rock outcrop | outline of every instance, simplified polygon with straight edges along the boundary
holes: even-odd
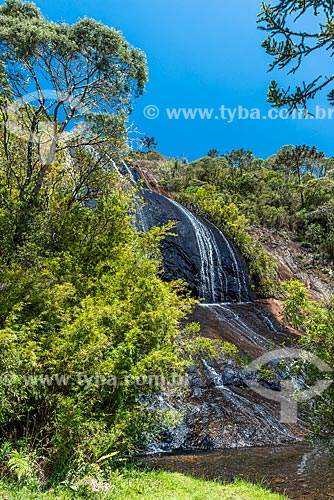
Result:
[[[138,219],[145,223],[145,229],[163,225],[172,220],[176,222],[173,232],[176,236],[167,236],[162,243],[164,262],[164,276],[166,280],[183,279],[187,282],[194,295],[204,298],[205,302],[245,302],[254,298],[250,290],[243,260],[229,239],[213,225],[190,212],[184,207],[172,200],[152,191],[144,190],[143,195],[145,204]]]
[[[300,419],[295,423],[285,424],[280,421],[280,405],[265,399],[250,389],[245,382],[250,378],[256,378],[258,374],[243,369],[235,360],[221,358],[219,361],[203,358],[189,370],[184,385],[175,386],[152,397],[151,403],[154,407],[163,410],[177,410],[182,416],[182,421],[177,425],[162,432],[159,440],[151,442],[147,452],[167,452],[232,448],[281,445],[298,441],[304,432],[303,423]],[[239,348],[239,354],[256,358],[265,352],[272,350],[282,343],[289,344],[290,336],[284,327],[280,325],[265,307],[256,303],[241,304],[214,304],[197,306],[190,320],[199,322],[202,335],[209,338],[232,342]],[[270,380],[262,380],[264,387],[279,391],[279,377],[285,374],[279,373]]]
[[[138,206],[138,224],[144,232],[154,226],[161,226],[175,220],[174,235],[167,236],[162,243],[164,262],[164,279],[169,280],[182,279],[187,282],[194,295],[205,300],[197,307],[189,320],[199,322],[202,336],[235,344],[240,354],[253,359],[283,343],[289,343],[290,333],[270,312],[266,306],[257,302],[250,288],[244,261],[232,242],[218,229],[209,222],[197,216],[159,191],[157,187],[151,192],[149,179],[143,178],[148,189],[142,189],[143,207]],[[300,421],[293,425],[280,423],[280,406],[263,398],[251,390],[245,382],[247,378],[258,376],[242,369],[236,361],[223,357],[219,360],[202,359],[189,370],[185,385],[172,387],[149,398],[149,404],[154,408],[162,410],[177,410],[182,416],[182,421],[173,427],[164,430],[157,441],[152,440],[146,452],[166,452],[274,445],[279,445],[297,441],[304,431]],[[270,381],[263,381],[264,385],[274,390],[279,390],[279,379]]]

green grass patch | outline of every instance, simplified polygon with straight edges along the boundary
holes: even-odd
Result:
[[[216,482],[195,478],[178,473],[170,473],[163,471],[155,471],[143,472],[133,471],[112,478],[109,482],[99,482],[89,477],[75,485],[61,486],[45,491],[37,491],[25,486],[18,488],[4,482],[0,482],[0,499],[5,500],[52,500],[56,499],[63,500],[85,499],[112,500],[199,500],[207,499],[212,500],[288,500],[285,496],[270,492],[258,485],[254,485],[241,481],[226,485]]]

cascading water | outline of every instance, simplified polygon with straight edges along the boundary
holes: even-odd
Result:
[[[212,298],[213,301],[218,300],[218,294],[217,292],[219,289],[224,290],[226,296],[227,292],[228,283],[226,274],[223,267],[221,255],[212,231],[207,227],[194,215],[190,211],[173,200],[168,200],[172,203],[186,216],[194,230],[200,256],[201,265],[200,270],[200,284],[199,293],[200,297],[208,299]],[[236,271],[235,276],[239,283],[239,278]]]
[[[164,259],[164,276],[166,280],[182,279],[187,282],[193,293],[204,300],[197,306],[190,319],[200,324],[202,334],[206,337],[218,339],[235,344],[240,354],[255,358],[286,340],[288,335],[275,319],[259,304],[254,301],[242,259],[228,238],[216,227],[173,200],[148,189],[142,189],[140,193],[143,203],[135,199],[137,211],[137,226],[143,231],[175,221],[176,225],[172,230],[173,235],[167,235],[162,242],[162,251]],[[163,441],[150,443],[149,451],[166,451],[240,447],[281,444],[297,440],[294,432],[279,421],[274,403],[266,401],[246,387],[244,383],[245,373],[235,361],[223,357],[217,362],[203,358],[201,366],[193,367],[188,379],[186,393],[181,391],[176,395],[162,392],[150,398],[150,404],[164,410],[180,410],[184,416],[182,423],[166,431]],[[131,184],[136,183],[138,173],[123,162],[116,162],[113,166],[119,175],[128,179]]]
[[[117,165],[114,160],[111,159],[110,161],[111,163],[112,168],[113,168],[119,177],[122,177],[122,175],[120,171],[117,166]]]
[[[217,232],[221,241],[226,247],[232,267],[232,276],[229,277],[235,282],[237,289],[237,301],[242,302],[249,299],[249,291],[245,276],[245,272],[240,261],[236,256],[236,252],[224,234],[215,227],[216,235],[213,232],[209,224],[202,220],[187,209],[175,201],[168,199],[178,210],[182,212],[189,222],[194,232],[200,256],[200,277],[199,296],[210,302],[220,302],[227,300],[229,283],[222,256],[220,247],[219,249]]]
[[[162,225],[172,220],[176,222],[175,231],[173,228],[174,237],[166,237],[163,243],[163,251],[166,275],[166,279],[176,279],[181,278],[188,282],[190,287],[196,295],[210,303],[214,302],[218,303],[227,301],[238,302],[250,301],[252,297],[248,284],[242,260],[226,236],[208,221],[202,219],[177,202],[159,194],[146,190],[143,194],[145,205],[138,217],[139,221],[142,217],[146,222],[146,227],[152,227],[156,225]]]
[[[273,347],[273,343],[268,338],[268,334],[264,335],[260,333],[263,329],[263,325],[261,323],[264,319],[264,314],[262,319],[256,320],[256,316],[254,319],[254,310],[257,311],[257,306],[253,307],[253,305],[245,303],[235,304],[222,303],[220,304],[204,304],[199,307],[204,307],[217,318],[222,328],[229,328],[238,333],[238,338],[240,342],[241,338],[245,343],[251,344],[259,349],[263,349]],[[266,332],[269,328],[265,328]],[[274,327],[273,323],[271,322],[272,326]]]
[[[271,350],[276,348],[277,344],[285,343],[288,339],[288,335],[284,328],[278,322],[262,305],[255,302],[203,304],[198,305],[194,320],[199,320],[206,330],[220,332],[220,339],[234,343],[240,352],[253,357],[257,357],[267,350]]]
[[[131,183],[135,184],[136,182],[136,181],[131,170],[127,164],[124,160],[120,160],[117,164],[119,168],[123,175],[128,176],[131,182]]]
[[[223,232],[217,229],[220,235],[225,242],[226,245],[230,252],[234,269],[235,276],[237,280],[238,284],[239,292],[239,302],[243,301],[242,299],[245,294],[249,297],[248,288],[245,275],[245,271],[242,266],[238,260],[234,249],[226,237]]]
[[[195,293],[206,302],[217,303],[228,301],[243,302],[250,300],[251,294],[247,282],[245,271],[240,258],[226,236],[219,230],[208,222],[195,215],[189,210],[173,200],[147,190],[142,200],[151,202],[155,205],[163,204],[163,212],[156,218],[142,205],[137,197],[134,198],[137,214],[137,224],[139,229],[145,232],[155,225],[160,225],[171,220],[177,220],[179,224],[184,226],[185,237],[196,243],[189,249],[191,253],[189,261],[196,253],[198,257],[195,263],[191,263],[190,267],[194,264],[192,271],[193,277],[196,282],[192,288]],[[133,186],[137,184],[134,172],[124,160],[111,161],[111,165],[116,172],[118,176],[127,178]],[[172,273],[171,278],[182,278],[188,281],[189,275],[183,273],[181,264],[179,275]],[[182,254],[181,244],[179,250]],[[164,266],[168,267],[166,261]]]
[[[111,158],[111,166],[117,174],[119,178],[127,179],[132,187],[137,185],[137,181],[132,170],[124,160],[115,161]],[[133,198],[135,206],[136,214],[135,213],[136,219],[136,225],[139,230],[146,232],[149,230],[149,227],[144,216],[142,208],[142,203],[139,197],[136,194]]]

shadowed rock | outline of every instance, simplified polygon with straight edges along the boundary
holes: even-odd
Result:
[[[253,296],[250,290],[244,264],[241,257],[229,239],[213,225],[190,212],[184,207],[172,200],[153,192],[145,190],[143,194],[145,204],[141,211],[140,217],[146,229],[156,226],[161,226],[172,220],[176,222],[176,226],[173,232],[177,236],[167,236],[162,243],[164,262],[164,279],[171,280],[182,278],[187,282],[194,295],[201,297],[207,302],[243,302],[251,300]]]

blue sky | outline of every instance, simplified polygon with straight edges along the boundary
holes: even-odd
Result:
[[[260,45],[266,34],[257,29],[256,16],[260,8],[260,0],[67,0],[37,0],[36,3],[47,18],[56,21],[74,22],[78,17],[88,16],[120,29],[131,44],[140,48],[147,54],[150,78],[145,95],[138,100],[131,119],[140,132],[156,138],[159,150],[166,155],[184,157],[191,159],[205,155],[209,149],[216,148],[221,152],[242,147],[252,150],[257,156],[266,157],[275,152],[285,144],[309,144],[317,147],[329,156],[333,155],[333,144],[332,140],[334,120],[271,120],[234,119],[231,123],[222,119],[219,109],[222,105],[228,108],[259,108],[264,116],[271,107],[266,101],[266,91],[270,79],[275,78],[286,85],[292,80],[283,72],[267,74],[267,66],[270,60]],[[165,108],[206,108],[214,110],[211,120],[195,119],[169,119]],[[329,62],[318,56],[298,74],[299,81],[316,73],[325,73],[323,66]],[[159,107],[159,116],[155,119],[147,119],[144,112],[152,105]],[[324,98],[319,98],[314,104],[328,107]]]

